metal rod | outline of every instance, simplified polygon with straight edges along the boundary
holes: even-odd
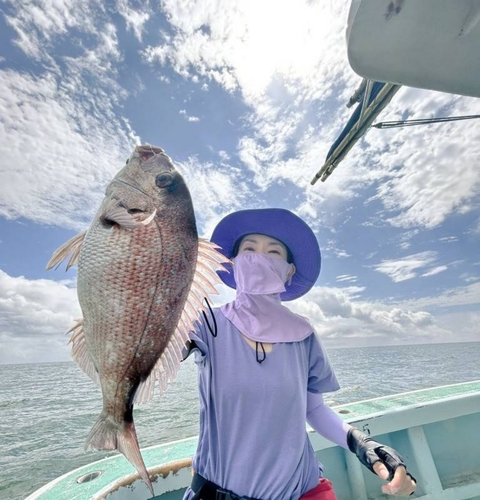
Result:
[[[404,120],[398,121],[393,121],[381,122],[371,125],[372,127],[380,129],[396,128],[428,124],[441,123],[453,121],[459,121],[463,120],[476,119],[480,118],[480,115],[467,115],[463,116],[451,117],[446,117],[423,119]]]
[[[360,115],[357,123],[361,123],[368,107],[369,107],[369,103],[370,97],[374,82],[371,80],[367,80],[366,85],[365,92],[363,98],[362,106]]]

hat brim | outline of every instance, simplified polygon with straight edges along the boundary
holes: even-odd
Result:
[[[248,234],[263,234],[277,239],[286,245],[291,251],[296,269],[290,284],[285,284],[286,290],[280,296],[283,301],[293,300],[307,293],[314,285],[319,275],[321,267],[321,254],[318,242],[311,228],[301,219],[290,211],[283,209],[255,209],[235,212],[222,219],[216,227],[210,240],[221,247],[221,251],[227,258],[232,258],[235,244],[238,239]],[[217,274],[227,286],[235,289],[236,285],[231,266],[227,265],[228,272],[221,271]]]

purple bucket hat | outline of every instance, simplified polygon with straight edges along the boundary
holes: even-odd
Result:
[[[311,228],[300,218],[288,210],[275,208],[269,209],[258,209],[238,211],[228,215],[221,220],[213,231],[211,241],[220,246],[222,254],[231,259],[235,244],[238,239],[248,234],[263,234],[277,239],[286,245],[291,252],[296,271],[291,280],[291,284],[285,284],[286,290],[280,296],[283,301],[293,300],[307,293],[314,285],[319,275],[321,266],[321,255],[318,242]],[[235,289],[236,285],[230,264],[226,266],[229,272],[218,272],[219,276],[226,285]]]

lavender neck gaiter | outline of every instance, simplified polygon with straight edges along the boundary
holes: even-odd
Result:
[[[275,258],[259,253],[242,253],[235,258],[233,269],[236,285],[237,294],[235,300],[221,307],[222,312],[237,328],[244,336],[254,341],[270,343],[285,342],[294,342],[303,340],[313,332],[313,328],[307,319],[297,315],[281,304],[280,293],[285,291],[285,284],[289,272],[293,265],[280,258]]]

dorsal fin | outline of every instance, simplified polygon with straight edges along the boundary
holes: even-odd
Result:
[[[182,351],[188,338],[189,333],[194,330],[194,323],[199,319],[201,312],[205,309],[204,298],[213,293],[218,294],[215,285],[222,283],[216,272],[226,270],[222,264],[230,261],[217,250],[218,246],[204,239],[199,239],[199,244],[197,262],[194,277],[187,300],[176,329],[165,350],[147,379],[141,383],[135,396],[134,403],[140,404],[147,402],[152,399],[155,385],[158,383],[160,395],[164,393],[169,383],[173,381],[178,371],[182,357]]]

